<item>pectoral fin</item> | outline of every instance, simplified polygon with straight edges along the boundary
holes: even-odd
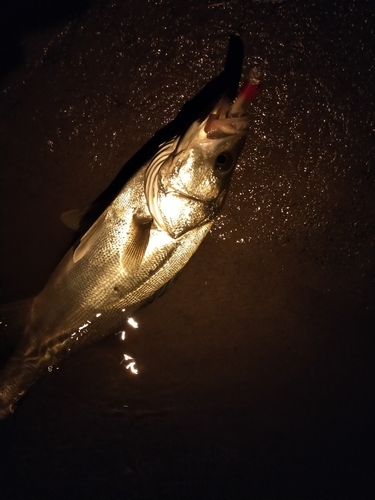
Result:
[[[140,217],[138,215],[134,215],[129,231],[129,238],[124,248],[122,256],[122,265],[124,270],[128,271],[131,269],[135,269],[139,267],[142,261],[147,248],[150,236],[151,226],[153,221],[152,218]]]

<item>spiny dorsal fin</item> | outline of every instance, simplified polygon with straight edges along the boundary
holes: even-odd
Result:
[[[59,219],[69,228],[76,232],[84,232],[89,229],[103,211],[105,210],[106,206],[101,203],[95,203],[93,204],[79,208],[70,210],[62,213]]]
[[[73,254],[73,262],[75,263],[81,259],[92,247],[99,237],[102,231],[107,212],[105,211],[82,237],[79,244],[75,250]]]

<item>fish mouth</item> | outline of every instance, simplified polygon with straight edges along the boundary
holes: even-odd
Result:
[[[252,70],[234,102],[225,94],[220,99],[209,115],[193,122],[181,137],[176,136],[162,145],[147,167],[145,174],[145,192],[148,208],[157,226],[167,232],[166,224],[158,203],[161,190],[164,194],[173,193],[176,197],[181,197],[196,203],[205,203],[209,200],[194,193],[182,182],[172,175],[173,164],[185,150],[195,144],[204,150],[210,150],[215,143],[227,142],[233,146],[240,147],[245,137],[249,132],[251,119],[249,112],[249,105],[256,96],[260,82],[257,74]],[[169,173],[166,179],[159,179],[159,175],[162,168]]]
[[[250,117],[248,111],[249,103],[254,100],[258,93],[259,86],[261,82],[259,69],[253,67],[248,78],[244,84],[237,97],[232,104],[227,96],[223,96],[213,111],[209,116],[205,122],[204,131],[209,139],[215,139],[230,135],[244,136],[248,134],[250,126]]]
[[[232,111],[235,103],[231,104],[227,97],[223,97],[213,111],[206,120],[204,131],[208,139],[215,139],[224,137],[231,135],[244,136],[248,134],[250,126],[250,117],[246,110],[241,107],[239,111],[235,115]]]

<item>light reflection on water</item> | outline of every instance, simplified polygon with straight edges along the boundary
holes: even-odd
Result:
[[[136,362],[134,358],[128,354],[123,353],[124,358],[120,364],[126,362],[125,364],[125,368],[134,374],[138,374],[139,372],[138,368],[136,366]],[[138,329],[139,325],[137,321],[132,317],[128,317],[127,319],[127,323],[134,329]],[[126,332],[124,329],[123,331],[119,332],[121,335],[121,340],[123,341],[125,340]]]
[[[138,374],[138,370],[136,367],[136,363],[133,357],[129,355],[124,353],[123,355],[124,357],[120,364],[130,361],[129,363],[125,364],[125,368],[129,370],[134,374]]]

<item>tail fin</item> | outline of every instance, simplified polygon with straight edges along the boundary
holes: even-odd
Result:
[[[27,299],[7,304],[0,304],[0,366],[3,365],[5,360],[8,356],[10,351],[14,350],[24,332],[28,315],[33,299]]]
[[[11,331],[18,330],[23,330],[26,323],[28,313],[33,300],[33,298],[30,298],[7,304],[0,304],[0,324],[1,332],[9,330]]]
[[[7,417],[14,412],[15,406],[18,401],[40,375],[42,368],[36,359],[34,363],[30,360],[25,361],[24,357],[22,356],[15,355],[7,362],[0,375],[0,420]]]
[[[17,366],[19,371],[23,372],[19,368],[19,363],[14,363],[13,354],[21,340],[24,333],[27,322],[28,315],[33,299],[24,300],[8,304],[0,304],[0,371],[1,375],[0,380],[0,419],[3,418],[13,411],[13,403],[19,399],[20,395],[11,394],[12,390],[11,387],[15,385],[12,380],[15,376],[9,371],[15,371],[14,367]]]

